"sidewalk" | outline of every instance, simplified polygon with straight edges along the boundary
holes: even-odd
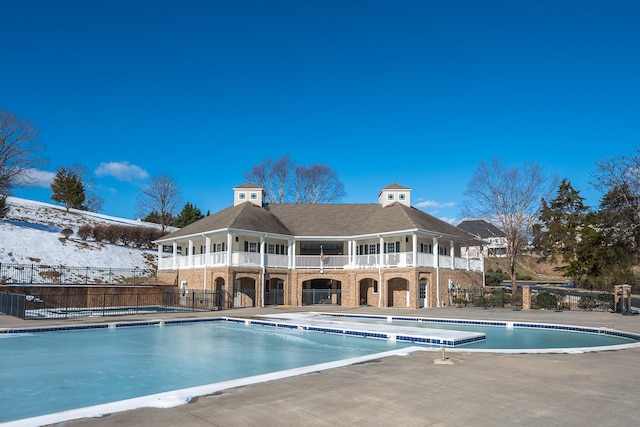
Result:
[[[477,426],[520,425],[529,426],[640,425],[640,385],[638,381],[640,348],[628,350],[578,354],[526,354],[448,353],[453,365],[435,365],[440,353],[418,352],[402,357],[397,356],[301,376],[225,390],[219,394],[197,398],[189,404],[169,409],[144,409],[112,414],[104,417],[65,422],[64,426],[245,426],[340,426],[355,425],[378,426]],[[331,311],[495,320],[511,320],[607,327],[640,334],[640,317],[600,312],[569,312],[515,311],[504,309],[449,308],[413,310],[395,309],[313,307],[304,311]],[[0,327],[48,326],[53,324],[96,323],[103,319],[85,319],[22,321],[0,315]],[[297,308],[240,309],[215,313],[226,316],[241,317],[286,311],[302,311]],[[150,320],[147,316],[119,316],[113,320]],[[176,317],[166,314],[152,318]],[[191,313],[188,317],[205,315]]]

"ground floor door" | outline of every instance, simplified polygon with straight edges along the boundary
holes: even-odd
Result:
[[[419,307],[421,308],[428,307],[427,290],[427,282],[425,281],[420,281],[419,284]]]

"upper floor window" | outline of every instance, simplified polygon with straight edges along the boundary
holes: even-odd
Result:
[[[251,193],[250,194],[250,199],[252,200],[256,200],[257,198],[257,193],[253,192]]]
[[[246,194],[244,193],[239,193],[238,196],[239,199],[242,200],[246,199]]]
[[[388,200],[394,200],[394,194],[388,194]]]
[[[400,242],[387,242],[386,244],[385,242],[385,247],[386,253],[396,253],[400,252]]]
[[[432,253],[432,245],[430,244],[421,243],[420,246],[420,252],[425,253]]]
[[[258,242],[253,242],[245,241],[244,248],[245,246],[245,252],[252,252],[257,253],[258,251]]]
[[[213,246],[213,252],[221,252],[225,251],[225,243],[223,242],[219,243],[214,243]]]
[[[402,194],[399,194],[398,198],[400,199],[398,200],[404,201],[406,197],[404,193],[400,193]]]

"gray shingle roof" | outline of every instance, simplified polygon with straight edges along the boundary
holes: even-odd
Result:
[[[505,233],[501,230],[492,224],[484,220],[465,220],[460,223],[457,227],[473,235],[484,239],[488,238],[499,237],[505,237]]]
[[[262,208],[247,201],[237,206],[232,206],[215,213],[166,236],[158,241],[165,241],[180,237],[196,235],[216,230],[233,229],[297,236],[320,236],[333,237],[367,235],[406,230],[415,230],[431,232],[470,242],[475,238],[463,230],[415,208],[396,203],[383,207],[378,204],[272,204]]]

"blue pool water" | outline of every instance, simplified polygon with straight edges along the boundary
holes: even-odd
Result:
[[[107,329],[21,334],[0,334],[0,358],[4,367],[0,370],[0,422],[13,420],[167,391],[174,390],[331,361],[403,348],[411,345],[370,339],[222,322],[208,322],[172,326]]]
[[[407,320],[394,320],[390,321],[385,318],[365,318],[353,316],[340,316],[339,321],[344,322],[364,323],[405,326],[475,332],[482,332],[486,334],[486,339],[465,345],[465,348],[474,349],[510,349],[517,350],[538,349],[581,348],[611,346],[633,343],[635,341],[624,336],[603,334],[600,330],[596,333],[587,333],[569,330],[546,329],[529,324],[517,324],[513,327],[505,327],[502,322],[495,322],[497,326],[470,324],[466,321],[457,322],[450,319],[438,321],[430,321],[426,318],[419,321]],[[330,319],[336,316],[326,316]],[[583,328],[587,330],[591,328]]]
[[[10,333],[0,334],[0,359],[4,365],[0,372],[0,422],[15,420],[93,405],[268,373],[415,346],[416,344],[306,331],[293,328],[249,325],[221,320],[185,324],[129,328],[125,327],[56,332]],[[608,346],[635,342],[626,337],[552,330],[526,329],[441,322],[429,322],[421,321],[393,321],[393,325],[473,331],[486,333],[487,340],[462,346],[466,348],[516,349]],[[319,316],[331,320],[390,324],[386,319],[338,318]]]

